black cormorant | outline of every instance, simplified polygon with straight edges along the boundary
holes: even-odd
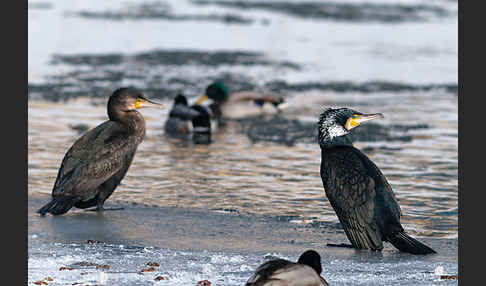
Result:
[[[190,130],[189,125],[191,120],[201,114],[194,109],[188,106],[187,98],[183,94],[179,94],[175,97],[173,106],[166,121],[164,125],[164,129],[166,134],[174,136],[184,136],[189,134]]]
[[[248,286],[285,286],[289,285],[298,286],[328,286],[328,283],[321,276],[322,269],[320,256],[315,250],[308,250],[301,255],[296,263],[282,259],[277,259],[265,262],[257,268],[254,274],[249,279],[245,285]]]
[[[199,105],[195,105],[190,108],[199,113],[200,114],[192,119],[193,129],[193,142],[196,144],[211,144],[211,129],[210,112],[208,112],[207,108],[203,106]]]
[[[230,93],[224,83],[220,81],[215,81],[208,86],[205,91],[205,94],[198,98],[194,104],[196,105],[200,104],[209,99],[213,101],[210,105],[212,115],[217,119],[230,114],[224,110],[229,108],[236,103],[252,101],[256,104],[261,107],[267,102],[273,104],[278,109],[280,104],[284,103],[284,98],[280,95],[273,93],[260,93],[248,91],[242,91],[234,93]]]
[[[391,187],[378,167],[364,154],[353,146],[347,135],[354,127],[358,126],[363,122],[383,117],[381,113],[371,114],[363,114],[357,111],[346,108],[333,109],[329,108],[321,112],[318,124],[318,138],[321,150],[321,167],[320,172],[326,195],[337,215],[352,246],[359,249],[383,250],[383,241],[389,242],[401,251],[413,254],[429,254],[436,253],[434,250],[406,234],[400,222],[401,211]]]
[[[148,100],[144,95],[132,88],[120,88],[113,92],[108,101],[107,108],[109,120],[88,131],[74,143],[65,155],[59,170],[52,192],[52,200],[36,212],[43,215],[49,213],[56,215],[64,214],[73,207],[86,208],[97,206],[97,211],[102,211],[104,202],[113,192],[125,175],[132,161],[138,145],[142,142],[145,135],[145,120],[137,110],[144,107],[151,106],[161,107],[162,105]]]

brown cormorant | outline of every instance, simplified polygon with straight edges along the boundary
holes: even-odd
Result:
[[[357,111],[346,108],[334,109],[330,108],[321,112],[318,124],[318,138],[321,150],[321,166],[320,173],[327,198],[335,211],[346,234],[353,247],[360,249],[383,250],[383,241],[389,242],[401,251],[413,254],[429,254],[436,253],[434,250],[406,234],[400,222],[401,211],[391,187],[378,167],[364,154],[353,146],[347,135],[352,129],[367,121],[383,117],[381,113],[369,114],[363,114]]]
[[[225,110],[235,103],[252,101],[256,104],[261,107],[267,102],[273,104],[278,109],[280,104],[284,103],[284,98],[280,95],[273,93],[260,93],[248,91],[242,91],[234,93],[230,93],[224,83],[220,81],[215,81],[208,86],[205,91],[205,94],[198,98],[194,104],[198,105],[209,99],[213,101],[210,105],[212,116],[217,119],[229,115]]]
[[[109,120],[88,131],[74,143],[65,155],[59,170],[52,192],[52,200],[36,212],[43,215],[49,213],[56,215],[64,214],[74,206],[81,209],[97,206],[97,211],[102,211],[104,202],[113,192],[124,177],[132,161],[138,146],[142,141],[145,135],[145,120],[137,110],[144,107],[151,106],[161,107],[162,105],[149,100],[142,94],[133,88],[121,88],[114,91],[108,101],[107,108]]]
[[[194,109],[188,106],[187,98],[183,94],[179,94],[175,97],[173,106],[165,123],[164,126],[165,133],[172,136],[184,136],[189,135],[190,129],[189,125],[192,119],[201,114]]]
[[[308,250],[301,255],[296,263],[282,259],[277,259],[265,262],[257,268],[254,274],[249,279],[245,285],[248,286],[285,286],[289,285],[298,286],[328,286],[328,283],[321,276],[322,269],[320,256],[315,250]]]

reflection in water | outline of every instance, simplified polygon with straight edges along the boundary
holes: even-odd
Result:
[[[115,223],[111,220],[106,218],[103,213],[97,213],[87,212],[85,213],[77,213],[73,215],[55,216],[51,216],[39,217],[43,222],[37,222],[37,225],[42,225],[44,233],[48,233],[54,236],[52,240],[63,242],[67,242],[78,241],[85,242],[93,238],[93,233],[97,234],[96,239],[104,242],[111,243],[126,241],[125,232],[119,229],[120,225]],[[39,231],[38,226],[29,226],[30,231]]]
[[[189,140],[184,141],[166,137],[163,132],[163,123],[167,115],[167,110],[147,110],[147,137],[140,146],[130,169],[122,183],[109,200],[113,203],[130,202],[155,206],[171,206],[236,211],[240,213],[266,214],[301,223],[337,222],[337,218],[325,196],[319,172],[320,160],[320,150],[317,143],[304,140],[291,146],[265,140],[252,143],[241,124],[250,124],[244,121],[229,121],[225,128],[214,133],[213,143],[209,145],[195,145]],[[355,95],[309,95],[305,104],[293,104],[282,116],[290,119],[296,118],[310,125],[323,105],[348,105],[367,112],[383,112],[386,117],[380,122],[385,127],[398,124],[415,126],[427,124],[428,128],[412,128],[405,132],[412,140],[390,140],[379,138],[376,142],[356,141],[355,146],[365,151],[383,172],[394,189],[403,213],[402,223],[410,234],[417,236],[457,237],[457,96],[435,93],[416,96],[407,94],[399,95],[402,106],[395,105],[396,100],[388,95],[367,95],[363,102],[355,100]],[[92,127],[104,120],[104,106],[87,104],[86,98],[63,103],[29,102],[29,193],[50,193],[61,160],[67,149],[79,135],[70,125],[85,124]],[[379,108],[367,105],[368,100],[378,100],[384,105]]]

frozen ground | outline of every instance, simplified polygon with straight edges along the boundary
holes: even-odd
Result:
[[[457,239],[441,239],[419,238],[436,250],[439,254],[427,256],[417,256],[399,253],[388,244],[382,253],[327,247],[327,242],[340,243],[346,239],[339,225],[332,224],[325,226],[296,225],[283,218],[260,216],[243,216],[228,212],[217,212],[200,209],[162,208],[139,205],[125,205],[125,210],[107,212],[100,214],[77,210],[60,217],[41,217],[33,212],[49,197],[29,198],[29,250],[28,255],[29,285],[50,277],[49,285],[74,285],[78,283],[85,285],[195,285],[198,281],[207,279],[214,285],[243,285],[257,266],[267,260],[278,257],[296,260],[301,252],[312,247],[322,255],[323,275],[331,285],[457,285],[457,280],[443,280],[439,274],[457,275]],[[149,262],[156,262],[153,271],[147,272]],[[161,275],[164,280],[155,280]]]

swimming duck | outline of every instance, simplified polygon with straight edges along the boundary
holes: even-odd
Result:
[[[206,89],[204,94],[195,101],[194,105],[199,105],[211,98],[212,102],[210,105],[212,115],[215,119],[219,119],[223,117],[234,117],[235,110],[231,108],[239,103],[243,103],[253,101],[257,106],[261,107],[266,103],[271,103],[277,110],[281,104],[285,101],[281,95],[273,93],[259,93],[248,91],[243,91],[234,93],[230,93],[228,89],[224,83],[220,81],[217,81],[210,84]]]
[[[164,129],[166,134],[173,136],[184,136],[190,134],[190,128],[189,123],[195,118],[201,114],[195,109],[188,106],[188,102],[186,97],[182,94],[178,94],[174,99],[174,103],[167,119],[164,125]]]

